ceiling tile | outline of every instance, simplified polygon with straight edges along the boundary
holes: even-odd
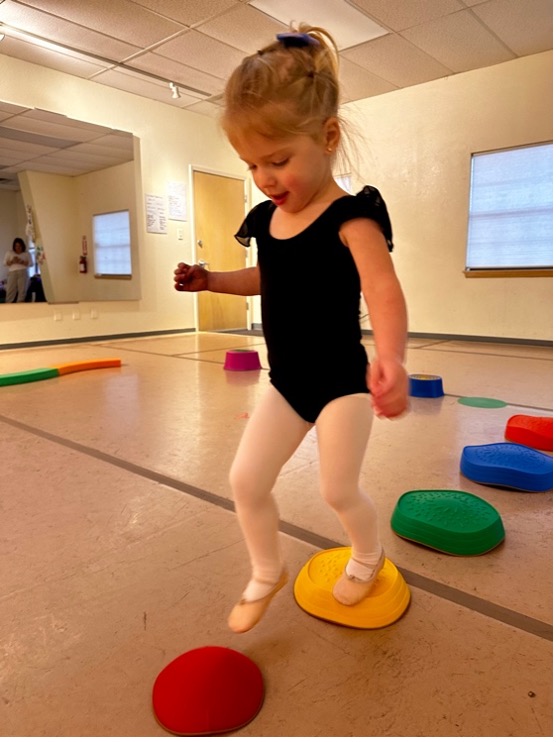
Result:
[[[388,81],[398,88],[417,84],[439,78],[450,74],[450,70],[403,38],[394,34],[389,34],[344,52],[343,56],[371,71],[378,76]]]
[[[20,190],[16,173],[26,170],[31,170],[68,175],[77,175],[112,166],[133,160],[133,134],[67,118],[62,115],[39,109],[21,109],[21,113],[4,120],[0,126],[0,189]],[[2,102],[0,109],[18,108]],[[77,143],[59,137],[73,135]]]
[[[222,107],[218,105],[208,101],[201,101],[187,107],[187,111],[192,111],[200,114],[205,115],[218,119],[222,112]]]
[[[90,150],[84,149],[83,144],[78,146],[65,149],[49,155],[46,155],[41,158],[42,162],[63,162],[72,165],[76,165],[81,169],[96,170],[106,166],[107,162],[106,158],[98,152],[96,153]],[[114,164],[115,158],[109,158],[112,162],[108,164]]]
[[[235,8],[220,16],[198,26],[198,30],[227,44],[250,54],[274,41],[277,33],[287,31],[288,27],[264,14],[249,5],[239,4]]]
[[[183,30],[183,25],[164,18],[128,0],[96,0],[92,2],[68,2],[68,0],[18,0],[24,5],[33,7],[81,26],[85,29],[92,29],[116,39],[119,39],[135,46],[144,47],[152,45],[169,36]]]
[[[72,54],[52,51],[35,45],[6,36],[1,44],[2,53],[21,60],[71,74],[77,77],[88,78],[107,67],[101,63],[84,59]]]
[[[216,77],[227,78],[244,57],[244,53],[197,31],[190,31],[157,47],[156,53],[184,64],[196,69],[203,70]]]
[[[153,52],[148,52],[135,58],[127,64],[139,70],[143,70],[162,77],[166,80],[212,95],[218,92],[223,88],[224,80],[192,68],[175,60],[165,57]],[[195,95],[195,91],[191,91],[191,95]]]
[[[125,158],[133,159],[134,153],[133,135],[131,133],[115,131],[109,134],[101,136],[93,142],[96,146],[104,148],[108,153],[110,150],[116,152],[121,159],[121,161],[125,161]]]
[[[221,13],[238,4],[238,0],[185,0],[143,0],[131,0],[135,3],[168,18],[172,19],[188,26],[198,24]]]
[[[105,33],[100,33],[51,14],[19,4],[10,0],[6,0],[0,6],[0,21],[52,41],[87,52],[119,61],[138,51],[139,45],[124,42],[120,39],[111,37],[105,29]]]
[[[7,34],[0,46],[0,57],[13,57],[171,105],[215,117],[220,110],[211,99],[221,95],[226,79],[244,56],[271,41],[276,32],[286,27],[242,0],[0,0],[0,22],[81,51],[51,51]],[[374,96],[449,74],[487,66],[552,47],[552,13],[550,0],[327,0],[350,5],[393,32],[341,53],[342,102]],[[172,100],[167,81],[175,82],[181,90],[181,98]],[[277,9],[287,4],[281,0],[268,0]],[[0,121],[6,120],[6,113],[0,106]],[[117,68],[111,61],[125,63]]]
[[[31,109],[28,113],[13,117],[7,121],[3,122],[4,127],[39,136],[74,142],[83,142],[98,137],[100,132],[107,132],[111,130],[105,127],[99,127],[97,131],[92,124],[77,125],[70,119],[55,113]]]
[[[454,72],[460,72],[496,64],[515,58],[513,54],[497,39],[472,15],[472,11],[465,10],[404,31],[400,34]]]
[[[5,170],[11,166],[18,164],[22,160],[21,153],[16,153],[13,149],[5,147],[0,144],[0,173]]]
[[[67,163],[62,157],[48,157],[39,158],[32,161],[32,170],[52,174],[72,176],[76,176],[91,171],[86,168],[80,167],[79,163]],[[29,163],[23,163],[13,168],[14,172],[20,172],[29,169]]]
[[[462,10],[461,4],[456,0],[403,0],[403,2],[394,2],[390,0],[350,0],[350,4],[361,9],[382,25],[388,26],[391,30],[398,31],[420,25],[435,19]]]
[[[8,127],[7,125],[0,127],[0,135],[5,142],[11,140],[16,148],[24,148],[28,145],[44,147],[44,151],[48,151],[71,146],[76,143],[74,140],[57,137],[50,137],[40,133],[32,132],[15,127]],[[6,124],[11,123],[12,119],[10,122],[3,122]]]
[[[552,49],[553,36],[552,21],[552,0],[529,0],[525,3],[521,0],[491,0],[474,8],[474,13],[485,23],[489,26],[494,33],[518,55],[528,55]]]
[[[91,123],[70,118],[65,115],[37,108],[33,108],[28,110],[22,118],[23,121],[35,120],[38,122],[44,122],[44,129],[41,133],[55,135],[53,128],[48,131],[48,127],[60,127],[60,130],[64,136],[69,132],[71,138],[82,141],[86,141],[103,136],[114,134],[117,130]],[[129,136],[129,133],[123,132],[123,136]]]
[[[358,65],[342,57],[340,64],[340,87],[342,103],[353,100],[357,100],[382,94],[396,89],[396,87],[390,83]]]
[[[125,70],[114,70],[104,72],[95,78],[95,82],[103,84],[147,98],[150,98],[177,107],[183,107],[198,100],[198,98],[182,93],[180,99],[172,99],[170,90],[168,85],[144,78],[140,74]]]
[[[55,151],[55,147],[48,147],[40,144],[36,144],[23,141],[14,140],[6,137],[0,136],[0,148],[10,151],[21,160],[22,158],[27,159],[33,158]]]
[[[72,151],[81,152],[85,154],[89,154],[97,159],[97,161],[101,162],[103,167],[122,163],[122,159],[117,150],[100,145],[95,142],[90,142],[75,146]],[[130,159],[133,159],[133,155]]]
[[[23,113],[32,109],[30,109],[3,101],[0,101],[0,119],[4,119],[17,114]]]
[[[364,42],[388,32],[385,28],[349,2],[334,0],[312,0],[306,3],[295,0],[249,0],[250,4],[267,15],[277,19],[288,27],[292,24],[297,27],[302,21],[325,29],[331,33],[339,49],[343,50]]]
[[[27,149],[17,149],[10,145],[5,144],[6,140],[0,137],[0,167],[4,168],[8,166],[12,166],[19,163],[24,160],[26,160],[33,156]],[[35,153],[35,154],[39,155],[45,152]]]

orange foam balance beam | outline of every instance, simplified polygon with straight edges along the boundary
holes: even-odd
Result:
[[[58,370],[59,375],[63,375],[81,371],[98,369],[102,368],[117,367],[121,367],[121,359],[97,359],[93,360],[62,364],[54,367]]]

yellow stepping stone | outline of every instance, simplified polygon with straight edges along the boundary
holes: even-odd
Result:
[[[369,596],[355,606],[345,606],[336,601],[332,594],[332,588],[341,575],[350,557],[351,547],[339,547],[318,552],[306,563],[299,573],[294,584],[294,596],[299,606],[309,614],[327,621],[346,626],[363,629],[373,629],[385,627],[397,621],[407,610],[410,600],[410,591],[402,575],[393,563],[387,559]]]

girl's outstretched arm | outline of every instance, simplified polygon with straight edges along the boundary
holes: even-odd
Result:
[[[198,265],[189,265],[181,262],[174,272],[174,279],[175,289],[179,291],[195,292],[206,290],[217,293],[233,294],[247,296],[259,295],[260,291],[260,278],[258,266],[251,267],[234,271],[209,271]]]
[[[368,378],[368,385],[373,398],[373,404],[377,415],[393,418],[404,413],[408,405],[408,377],[404,366],[407,340],[407,313],[405,301],[382,231],[377,223],[369,219],[360,218],[351,220],[343,225],[340,235],[351,251],[360,276],[362,291],[369,311],[376,351]]]

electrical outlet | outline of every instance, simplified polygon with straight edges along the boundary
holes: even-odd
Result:
[[[184,230],[180,228],[178,228],[177,231],[177,239],[181,241],[184,239]]]
[[[91,309],[90,314],[91,319],[96,319],[98,318],[98,314],[97,310],[93,309]]]
[[[54,313],[54,321],[62,321],[62,314],[60,313]]]
[[[80,313],[78,312],[73,312],[72,315],[72,319],[75,320],[80,320]]]

